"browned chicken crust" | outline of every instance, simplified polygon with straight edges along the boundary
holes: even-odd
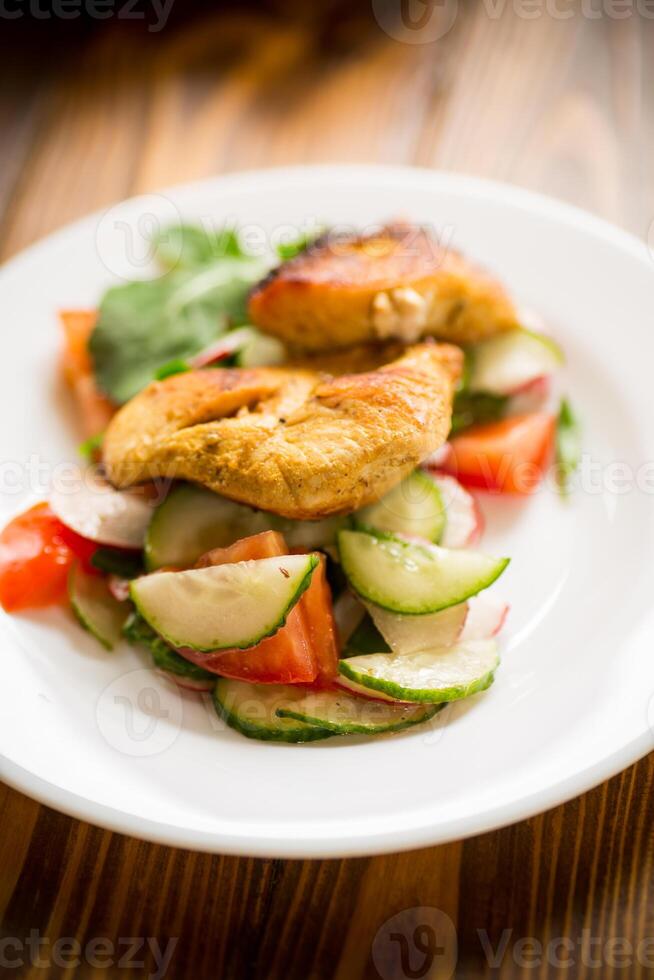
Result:
[[[253,323],[298,349],[319,351],[390,339],[413,343],[427,336],[465,345],[519,325],[517,311],[501,284],[453,250],[441,246],[421,228],[405,224],[393,224],[373,235],[321,240],[289,262],[284,263],[252,291],[248,310]]]
[[[182,374],[151,384],[118,412],[103,438],[103,458],[108,477],[118,488],[160,477],[182,478],[199,483],[220,494],[256,508],[297,519],[311,519],[354,510],[382,496],[446,440],[450,427],[453,391],[462,369],[462,352],[456,347],[431,343],[412,347],[399,359],[375,371],[332,378],[310,371],[286,368],[234,369],[208,369]]]

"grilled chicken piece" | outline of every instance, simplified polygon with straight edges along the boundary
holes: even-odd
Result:
[[[350,512],[382,496],[446,440],[450,427],[453,391],[462,367],[462,351],[449,345],[429,343],[410,348],[400,359],[371,372],[331,378],[314,372],[285,368],[202,370],[178,375],[153,383],[120,410],[108,428],[103,443],[104,464],[109,479],[119,488],[160,477],[185,478],[244,504],[290,518],[315,519],[334,514]]]
[[[253,323],[298,349],[316,352],[394,338],[408,344],[429,336],[459,344],[471,343],[519,325],[516,309],[501,285],[452,249],[442,247],[421,228],[405,224],[393,224],[373,235],[334,240],[322,239],[294,259],[278,267],[252,291],[248,308]]]

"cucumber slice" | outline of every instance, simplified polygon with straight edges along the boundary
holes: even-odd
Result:
[[[187,660],[170,647],[149,625],[138,612],[133,611],[123,626],[123,635],[131,644],[145,647],[150,651],[155,667],[177,676],[200,682],[216,681],[216,675]]]
[[[510,395],[536,378],[553,373],[564,361],[563,352],[553,340],[541,334],[523,329],[497,335],[471,348],[469,352],[469,371],[467,388],[472,391],[481,391],[497,395]]]
[[[411,615],[420,615],[436,612],[462,602],[486,588],[495,581],[508,565],[509,559],[496,559],[481,553],[464,550],[450,550],[431,545],[409,543],[390,536],[383,537],[358,531],[345,530],[338,534],[338,543],[342,565],[350,584],[361,597],[389,611]]]
[[[111,650],[121,639],[123,625],[128,613],[128,607],[114,598],[109,591],[104,578],[86,573],[77,563],[71,570],[68,582],[69,597],[73,611],[82,626],[96,638],[105,649]]]
[[[426,650],[445,649],[457,642],[461,635],[468,613],[468,604],[464,603],[448,608],[440,612],[418,616],[414,615],[408,616],[391,612],[367,602],[367,607],[374,624],[394,653],[403,654],[410,654]],[[378,648],[376,652],[383,652]]]
[[[278,707],[276,713],[279,718],[293,719],[341,735],[350,735],[354,734],[373,735],[396,732],[429,720],[439,711],[442,705],[403,705],[384,702],[367,697],[352,696],[345,691],[295,692],[289,698],[289,703]]]
[[[446,513],[441,493],[437,485],[427,474],[420,470],[415,470],[395,487],[379,501],[364,508],[354,515],[355,526],[372,528],[381,531],[423,538],[432,542],[439,542],[446,520]]]
[[[186,568],[195,564],[198,558],[213,548],[229,546],[239,539],[268,530],[276,530],[283,534],[290,548],[304,548],[309,551],[335,543],[337,531],[346,523],[346,518],[332,518],[316,521],[295,521],[252,509],[192,484],[182,484],[175,488],[154,513],[145,537],[145,562],[148,572],[163,567]]]
[[[310,583],[312,574],[319,560],[315,555],[290,555],[235,563],[177,572],[159,572],[133,580],[130,586],[130,595],[138,610],[155,631],[176,648],[184,647],[203,652],[234,648],[245,649],[253,646],[283,626],[289,613]]]
[[[165,566],[183,568],[193,565],[202,554],[216,547],[226,547],[241,538],[270,528],[270,520],[266,515],[229,500],[210,491],[190,484],[182,484],[174,489],[156,510],[148,527],[145,539],[145,561],[147,570],[152,571]]]
[[[492,682],[499,660],[497,645],[493,640],[463,642],[446,650],[423,651],[403,655],[379,653],[339,661],[340,682],[354,691],[368,691],[400,701],[439,703],[462,699],[488,688]]]
[[[228,725],[247,737],[267,741],[276,741],[296,743],[320,740],[333,736],[334,732],[294,719],[277,716],[277,708],[286,705],[297,692],[292,686],[259,685],[219,678],[214,689],[213,699],[215,708],[218,714]]]

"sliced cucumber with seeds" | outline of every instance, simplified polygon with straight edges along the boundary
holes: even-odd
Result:
[[[508,565],[509,559],[498,559],[473,551],[444,549],[437,546],[409,543],[391,536],[376,536],[365,532],[344,530],[338,534],[338,543],[342,566],[350,584],[361,597],[389,611],[410,615],[422,615],[436,612],[462,602],[486,588],[495,581]]]
[[[145,544],[145,560],[147,570],[152,571],[162,567],[186,568],[194,564],[201,555],[214,548],[227,546],[241,538],[270,528],[270,519],[264,514],[229,500],[208,490],[189,484],[182,484],[172,490],[164,502],[156,510],[147,530]]]
[[[296,720],[341,735],[374,735],[396,732],[425,722],[433,718],[442,705],[403,705],[384,702],[367,697],[357,697],[342,691],[301,692],[290,690],[288,697],[288,705],[283,704],[278,707],[276,713],[278,717]]]
[[[339,661],[340,682],[352,690],[371,693],[404,702],[439,703],[462,699],[488,688],[492,682],[499,660],[497,644],[492,640],[459,643],[447,650],[422,651],[411,654],[397,654],[379,653]]]
[[[288,704],[297,692],[292,686],[259,685],[219,678],[214,689],[213,700],[217,713],[228,725],[247,737],[267,741],[276,741],[296,743],[315,741],[331,737],[333,732],[295,719],[282,717],[277,714],[277,709]]]
[[[460,637],[467,617],[468,609],[467,603],[462,603],[439,612],[420,616],[414,615],[403,615],[383,609],[371,603],[366,603],[368,610],[375,625],[394,653],[409,654],[425,650],[442,649],[452,646]]]
[[[121,639],[123,625],[128,615],[129,607],[115,599],[109,591],[104,578],[86,573],[77,563],[71,570],[68,583],[70,601],[73,610],[81,625],[97,639],[106,649],[111,650]]]
[[[510,395],[535,379],[552,373],[563,364],[564,358],[562,351],[552,339],[531,331],[521,329],[499,334],[471,348],[468,353],[469,360],[468,389],[498,395]]]
[[[290,555],[221,565],[179,572],[158,572],[132,581],[130,588],[131,597],[140,613],[150,626],[175,648],[186,647],[203,652],[234,648],[245,649],[253,646],[283,626],[289,613],[310,583],[312,574],[319,560],[315,555]]]
[[[355,526],[374,528],[381,531],[419,537],[432,542],[439,542],[446,522],[446,513],[441,493],[437,485],[427,474],[420,470],[415,470],[381,499],[357,512],[354,516]]]

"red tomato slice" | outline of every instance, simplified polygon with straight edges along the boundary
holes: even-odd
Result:
[[[0,534],[0,602],[6,611],[15,611],[32,607],[42,607],[61,601],[67,595],[67,577],[74,560],[79,559],[86,565],[97,546],[66,528],[52,512],[48,504],[40,503],[13,519]]]
[[[273,635],[247,650],[232,650],[206,654],[184,649],[179,652],[188,659],[208,670],[226,677],[258,683],[312,683],[316,678],[319,670],[316,656],[312,647],[301,599],[288,616],[286,624]],[[201,566],[227,563],[287,555],[289,551],[283,536],[277,532],[267,531],[238,541],[229,547],[214,549],[197,562]]]
[[[556,421],[554,416],[542,412],[512,417],[496,423],[473,427],[452,438],[449,452],[441,468],[453,475],[464,485],[507,493],[526,494],[533,492],[541,481],[551,458],[553,447]]]
[[[242,561],[287,555],[289,551],[284,538],[279,532],[271,531],[266,531],[261,533],[241,539],[226,547],[213,549],[201,557],[197,563],[197,567],[202,567],[240,562]]]
[[[311,647],[318,662],[318,682],[329,685],[338,675],[339,646],[333,613],[331,592],[326,575],[326,556],[320,556],[320,564],[314,571],[311,584],[301,599],[299,604],[305,617]]]

